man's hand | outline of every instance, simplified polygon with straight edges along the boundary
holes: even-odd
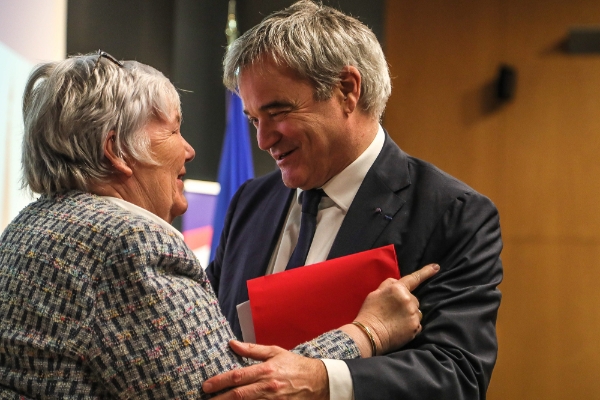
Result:
[[[216,397],[215,400],[289,399],[316,399],[329,400],[329,394],[328,379],[326,369],[322,361],[300,356],[276,346],[266,346],[242,343],[234,340],[229,342],[232,350],[241,356],[264,362],[259,364],[227,372],[208,379],[202,386],[203,390],[207,393],[212,393],[235,386],[235,388]]]

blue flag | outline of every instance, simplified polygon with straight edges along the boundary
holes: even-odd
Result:
[[[254,173],[249,134],[248,120],[244,113],[241,99],[233,92],[227,91],[226,95],[227,105],[227,122],[218,174],[218,181],[221,187],[217,200],[213,226],[213,233],[210,260],[214,259],[223,227],[226,214],[230,201],[237,190],[245,181],[254,177]]]

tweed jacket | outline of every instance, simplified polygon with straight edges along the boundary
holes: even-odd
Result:
[[[177,235],[146,218],[131,213],[97,196],[80,192],[70,192],[56,196],[44,196],[24,209],[7,228],[0,239],[0,398],[160,398],[177,399],[210,397],[201,390],[201,383],[210,376],[246,365],[249,361],[234,354],[228,347],[228,341],[235,337],[221,311],[205,273],[194,255]],[[298,353],[309,356],[346,359],[358,357],[358,350],[350,338],[340,331],[332,331],[295,349]]]

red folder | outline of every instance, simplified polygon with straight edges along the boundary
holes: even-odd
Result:
[[[250,280],[247,283],[256,340],[257,344],[276,345],[290,349],[301,343],[316,337],[323,333],[353,321],[367,295],[374,290],[388,277],[399,279],[399,269],[393,244],[383,247],[354,254],[307,266]]]

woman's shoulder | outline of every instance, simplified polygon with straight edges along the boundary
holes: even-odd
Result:
[[[146,242],[151,246],[157,243],[170,243],[171,247],[178,247],[185,246],[180,235],[164,226],[150,219],[127,210],[101,196],[79,191],[70,191],[50,196],[42,196],[32,203],[25,207],[6,229],[5,234],[12,232],[21,232],[32,237],[45,237],[47,241],[73,243],[72,247],[95,252],[104,252],[121,242],[126,245],[138,241]]]
[[[74,225],[79,232],[84,232],[86,227],[93,233],[101,233],[108,236],[119,237],[131,230],[150,229],[156,229],[157,223],[149,219],[125,209],[110,201],[107,198],[90,193],[78,191],[71,191],[51,196],[42,197],[30,206],[36,214],[49,220],[64,221]]]

